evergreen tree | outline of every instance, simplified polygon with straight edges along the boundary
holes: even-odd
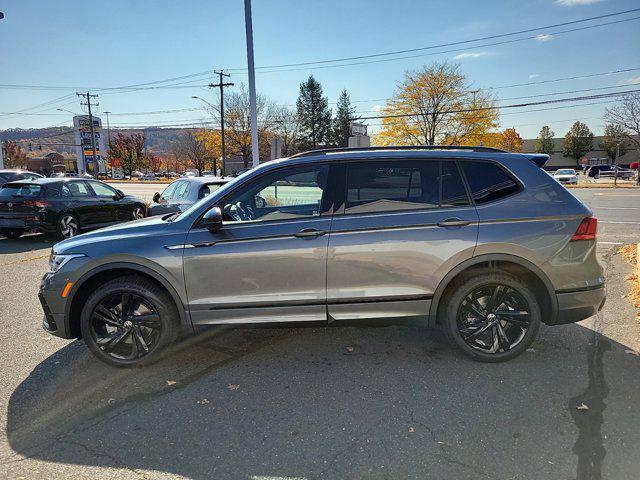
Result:
[[[536,141],[536,150],[538,153],[542,153],[550,155],[553,153],[555,147],[554,136],[555,134],[548,126],[544,125],[541,130],[539,136]]]
[[[333,121],[333,143],[338,147],[348,147],[348,140],[350,136],[350,123],[356,120],[354,117],[355,113],[355,108],[351,106],[350,98],[345,88],[344,88],[339,97],[336,107],[336,112]]]
[[[311,75],[306,82],[301,82],[299,96],[296,104],[302,133],[302,138],[306,148],[311,148],[315,149],[319,146],[325,146],[331,141],[331,112],[328,107],[328,99],[324,97],[321,85]]]
[[[586,124],[576,121],[572,126],[565,136],[565,143],[563,153],[564,156],[575,158],[577,164],[584,155],[593,149],[593,138],[594,136]]]

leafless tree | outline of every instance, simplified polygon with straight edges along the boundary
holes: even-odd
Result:
[[[281,107],[275,110],[273,133],[282,139],[282,152],[283,156],[291,156],[299,151],[302,138],[301,124],[297,112],[286,107]]]
[[[624,134],[628,139],[636,148],[640,149],[640,94],[636,93],[623,96],[619,103],[612,107],[605,110],[604,117],[607,123],[617,127],[624,132]]]
[[[198,171],[198,175],[201,176],[203,171],[206,170],[209,160],[204,140],[198,139],[194,131],[189,131],[181,134],[178,139],[176,147],[176,151],[185,162],[187,167],[193,168]]]

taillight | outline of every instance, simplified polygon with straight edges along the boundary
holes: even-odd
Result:
[[[36,201],[30,200],[28,200],[23,202],[25,206],[29,206],[41,208],[46,208],[51,206],[51,202],[44,200],[34,200]]]
[[[571,241],[595,240],[597,233],[597,218],[593,217],[587,217],[582,220],[572,238]]]

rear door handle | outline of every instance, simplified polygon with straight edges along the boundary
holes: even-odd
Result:
[[[314,237],[321,236],[326,234],[326,231],[319,230],[312,228],[307,228],[293,234],[295,237],[299,238]]]
[[[437,222],[437,226],[442,227],[457,227],[466,226],[472,223],[473,222],[469,221],[463,220],[457,217],[452,217],[444,220],[438,223]]]

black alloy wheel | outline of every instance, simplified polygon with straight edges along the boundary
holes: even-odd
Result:
[[[460,334],[467,345],[482,352],[488,353],[507,352],[514,348],[523,340],[530,325],[530,308],[527,302],[519,292],[510,286],[502,284],[493,284],[478,288],[469,293],[465,298],[458,309],[457,324]]]
[[[124,292],[112,294],[104,298],[94,307],[91,317],[91,335],[97,346],[107,355],[119,360],[131,361],[140,359],[157,347],[162,331],[162,324],[158,314],[148,300],[141,296],[133,293]]]
[[[464,275],[448,287],[441,301],[443,317],[442,321],[445,333],[451,342],[473,359],[485,362],[499,362],[511,359],[519,355],[529,347],[537,335],[541,321],[541,311],[538,298],[530,285],[509,273],[493,269],[487,269]]]
[[[148,278],[132,275],[128,275],[111,280],[100,286],[87,298],[82,310],[80,322],[82,337],[92,353],[102,361],[112,366],[121,367],[132,367],[153,362],[158,358],[163,349],[177,338],[180,331],[180,317],[173,298],[162,286]]]

